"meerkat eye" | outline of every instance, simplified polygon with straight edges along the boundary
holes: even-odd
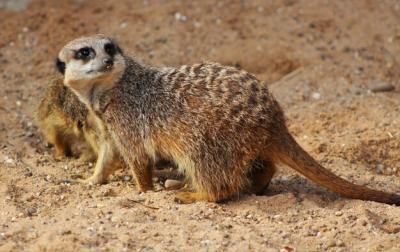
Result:
[[[104,48],[105,52],[111,56],[114,56],[115,55],[117,50],[116,49],[115,45],[112,43],[108,43],[106,44],[105,44]]]
[[[91,55],[91,52],[94,50],[88,47],[85,47],[80,49],[76,52],[75,57],[76,59],[80,59],[85,60],[89,59]]]

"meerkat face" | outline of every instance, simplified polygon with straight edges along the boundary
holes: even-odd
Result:
[[[122,51],[116,43],[111,39],[102,35],[93,36],[76,39],[68,43],[60,52],[56,61],[56,67],[60,73],[64,74],[64,84],[70,87],[80,95],[84,95],[94,88],[100,87],[105,89],[110,88],[117,82],[123,73],[125,67],[125,63]]]

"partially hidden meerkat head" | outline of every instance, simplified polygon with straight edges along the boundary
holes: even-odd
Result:
[[[84,98],[89,98],[90,94],[98,88],[105,89],[112,88],[122,75],[125,68],[125,62],[122,51],[115,41],[103,35],[95,35],[93,36],[82,37],[72,41],[65,45],[59,53],[56,62],[56,67],[59,72],[64,75],[64,85],[68,86],[78,93],[78,95]]]

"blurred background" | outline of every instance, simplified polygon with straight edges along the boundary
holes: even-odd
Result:
[[[150,64],[174,66],[208,60],[243,68],[269,84],[272,91],[286,111],[289,128],[304,148],[330,169],[347,179],[382,190],[400,192],[400,2],[396,0],[337,0],[244,0],[230,1],[204,0],[200,1],[132,0],[107,1],[71,0],[50,1],[38,0],[0,0],[0,241],[0,250],[80,249],[105,250],[178,250],[182,249],[223,250],[262,250],[267,248],[283,251],[318,249],[337,251],[356,251],[368,247],[371,251],[399,249],[400,211],[381,204],[340,199],[287,170],[282,170],[266,195],[259,197],[253,196],[221,206],[207,203],[175,207],[170,192],[149,193],[144,196],[137,195],[133,186],[116,178],[109,184],[99,187],[89,188],[79,185],[64,186],[56,183],[56,178],[68,178],[72,173],[91,174],[87,164],[80,164],[75,160],[55,161],[38,133],[33,114],[39,99],[51,77],[55,75],[54,60],[64,44],[79,36],[101,33],[115,38],[126,52]],[[117,204],[123,198],[134,196],[163,208],[156,212],[136,205],[132,211]]]

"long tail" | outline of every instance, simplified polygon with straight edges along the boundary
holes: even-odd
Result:
[[[285,164],[291,167],[314,182],[332,191],[349,198],[373,201],[390,204],[400,205],[400,195],[380,191],[367,188],[367,187],[354,184],[341,178],[330,171],[323,167],[303,149],[288,132],[284,140],[280,138],[280,143],[274,153],[274,157]]]

